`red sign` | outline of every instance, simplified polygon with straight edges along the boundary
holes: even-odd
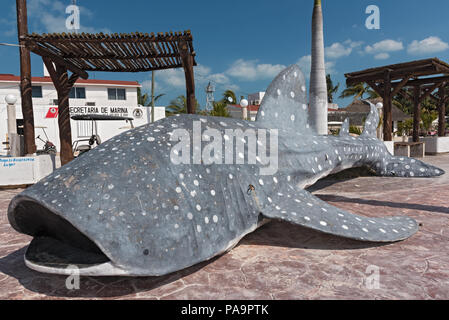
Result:
[[[58,107],[51,107],[48,112],[45,118],[48,119],[54,119],[58,117]]]

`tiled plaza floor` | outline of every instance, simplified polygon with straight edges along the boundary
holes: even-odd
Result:
[[[27,268],[22,257],[31,238],[16,233],[7,223],[6,212],[10,200],[19,190],[0,190],[0,299],[65,299],[69,298],[128,299],[449,299],[449,173],[442,177],[430,179],[411,179],[364,177],[341,182],[321,181],[314,194],[334,205],[352,212],[368,216],[408,215],[423,224],[418,234],[404,242],[386,245],[363,244],[326,235],[281,222],[272,222],[245,238],[240,245],[229,253],[214,260],[168,276],[157,278],[82,278],[80,290],[67,290],[65,284],[66,278],[37,273]],[[368,289],[369,276],[373,266],[380,271],[380,289]],[[449,155],[429,157],[425,160],[449,171]]]

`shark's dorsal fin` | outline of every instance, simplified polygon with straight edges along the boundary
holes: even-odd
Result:
[[[377,130],[380,120],[379,112],[378,111],[376,106],[368,100],[364,100],[362,101],[370,105],[371,109],[369,114],[365,122],[365,127],[362,136],[377,137]]]
[[[308,112],[305,79],[303,74],[298,65],[292,65],[283,71],[276,77],[267,90],[261,105],[257,118],[257,122],[268,128],[290,130],[304,134],[313,134],[312,129],[308,122]]]
[[[341,127],[339,135],[340,137],[344,137],[349,136],[350,132],[350,125],[349,118],[346,118],[343,123]]]

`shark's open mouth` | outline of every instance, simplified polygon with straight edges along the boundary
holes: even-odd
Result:
[[[44,206],[30,199],[23,199],[15,204],[16,205],[12,212],[16,228],[24,233],[34,237],[26,253],[25,258],[27,264],[34,266],[33,270],[37,268],[53,269],[55,273],[61,273],[56,271],[67,268],[68,266],[75,267],[80,269],[91,268],[110,262],[109,258],[105,255],[95,243],[77,229],[70,223]]]

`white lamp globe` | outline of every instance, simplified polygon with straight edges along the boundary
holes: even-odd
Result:
[[[17,101],[17,100],[16,96],[12,94],[8,94],[5,99],[6,103],[10,105],[14,105]]]
[[[244,99],[242,99],[240,103],[240,105],[243,109],[244,108],[248,107],[249,103],[248,100]]]
[[[380,102],[376,104],[376,107],[379,109],[383,108],[383,104],[384,103]]]

